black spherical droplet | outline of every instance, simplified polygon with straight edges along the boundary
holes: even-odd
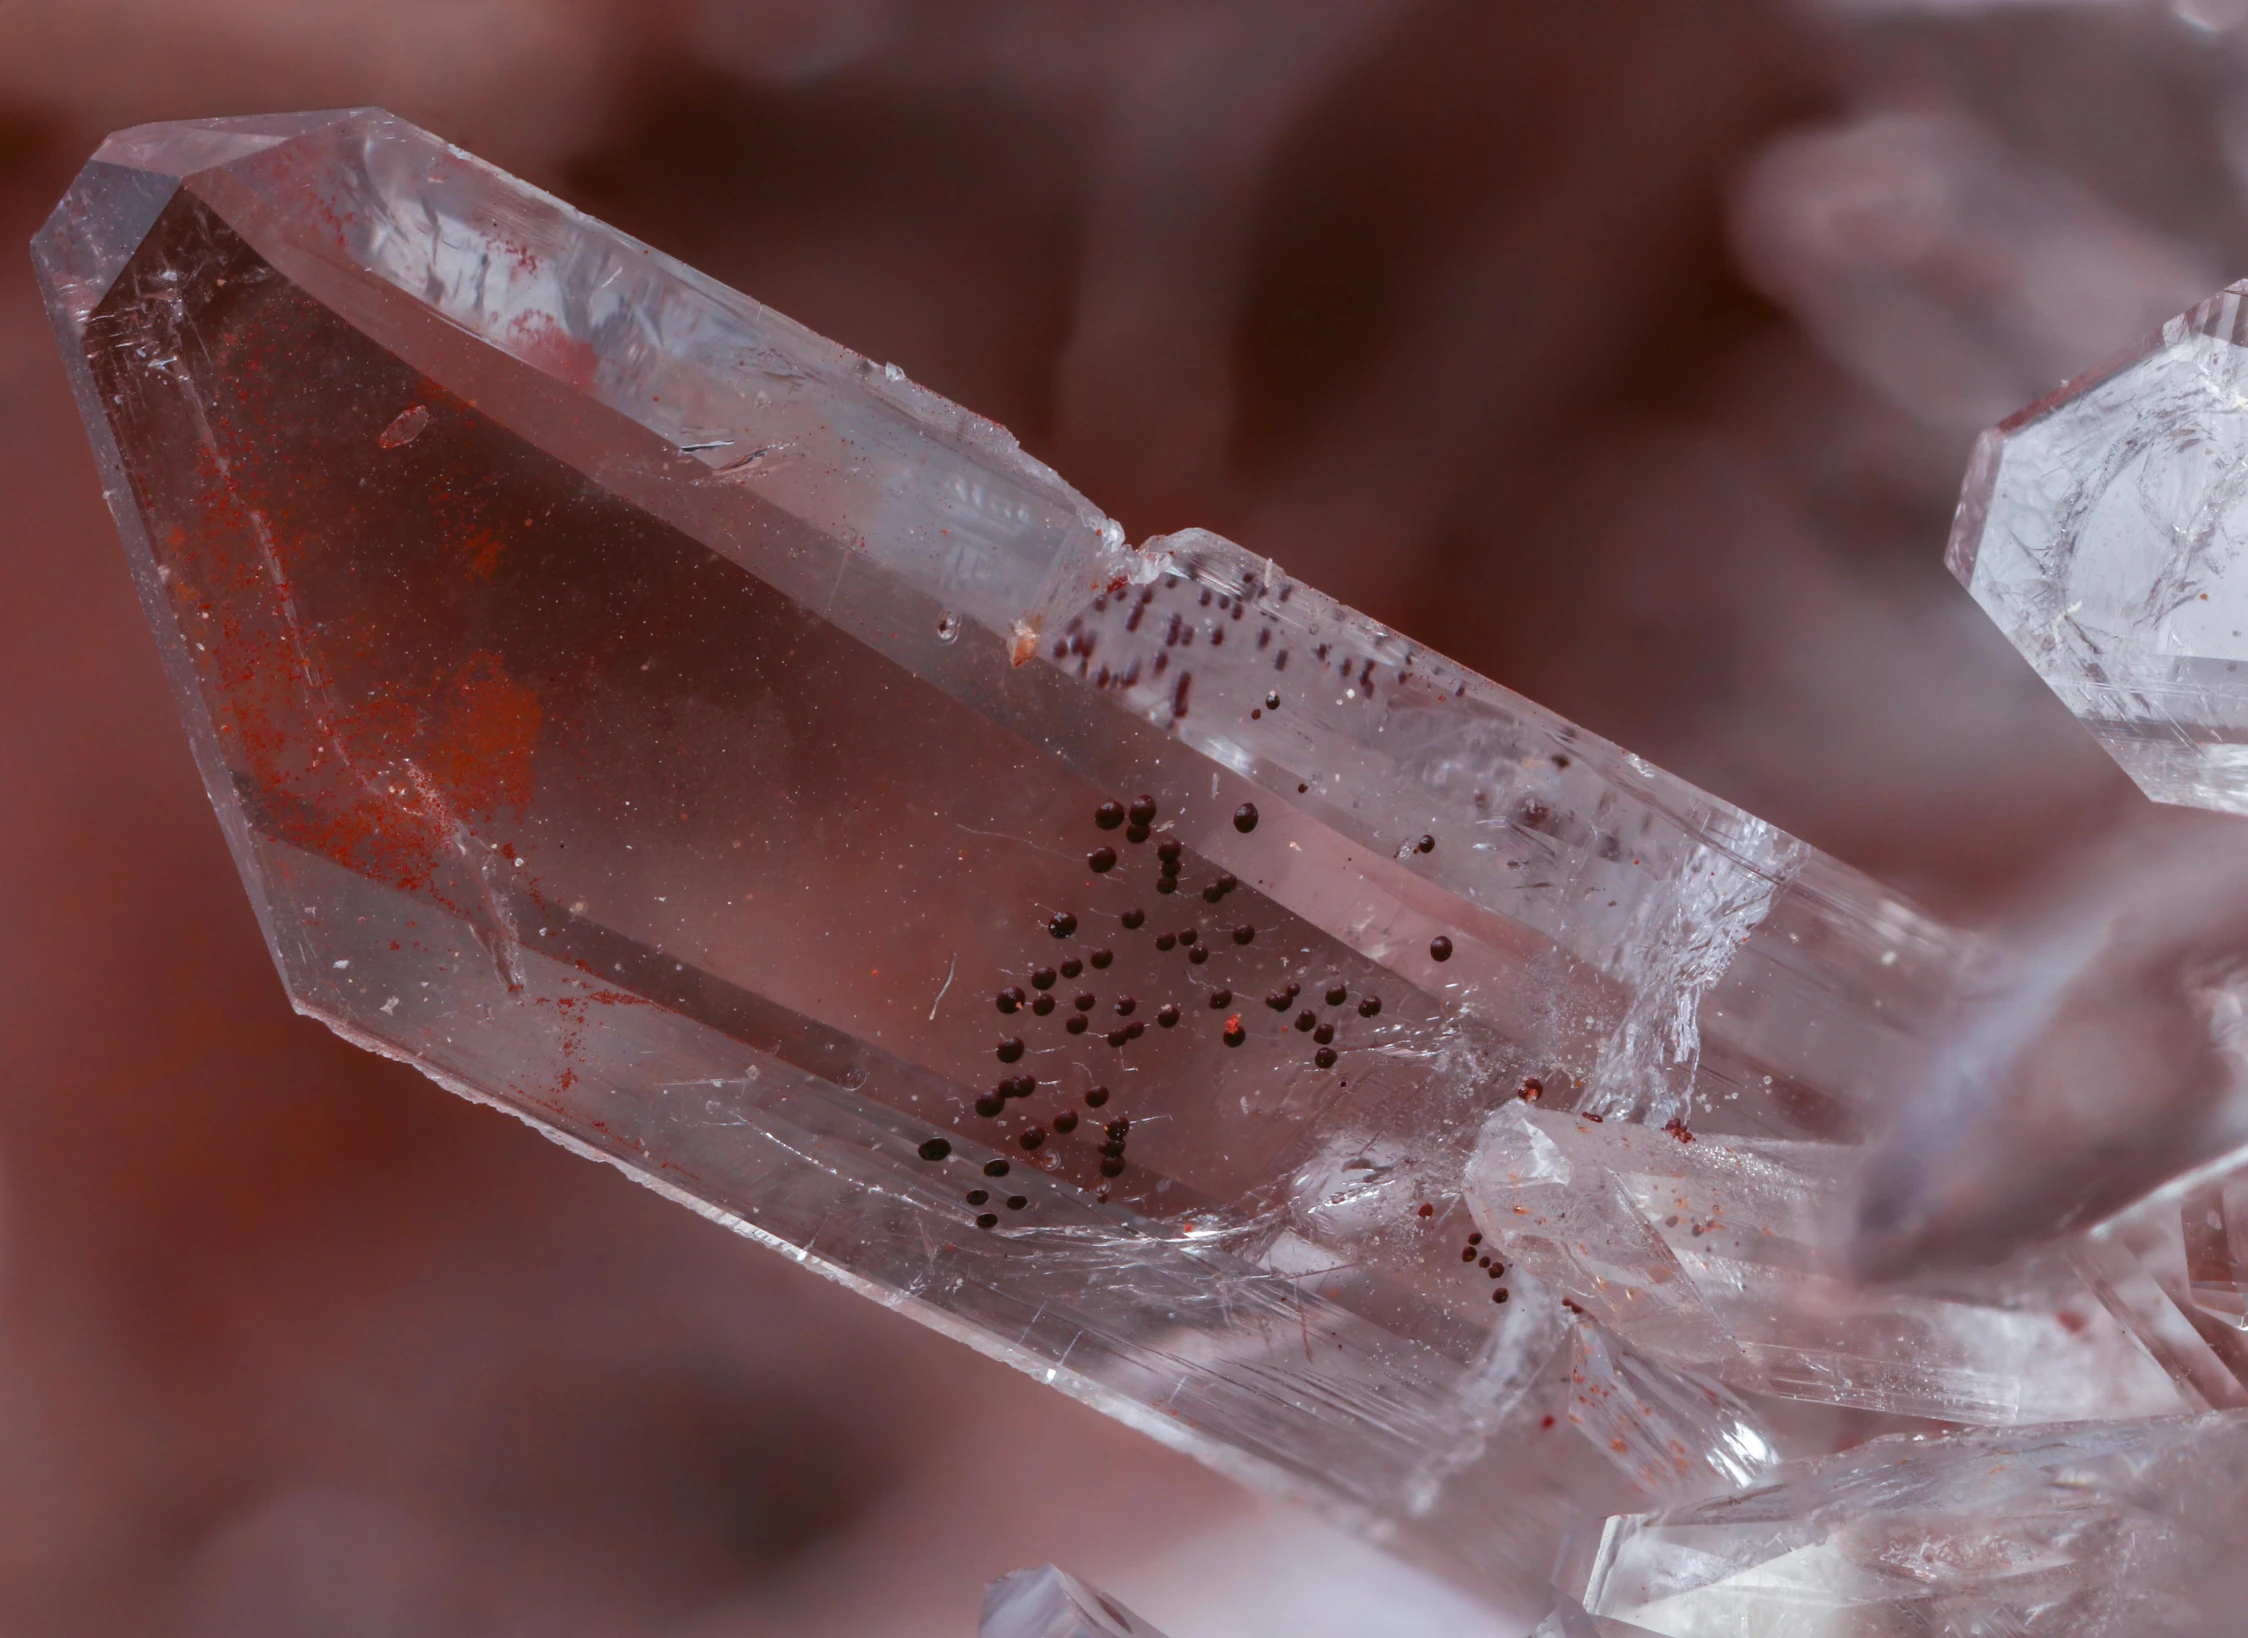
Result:
[[[1280,697],[1277,691],[1269,691],[1264,703],[1266,710],[1278,710],[1280,703]]]
[[[1177,941],[1176,935],[1168,933],[1160,934],[1154,941],[1157,951],[1167,952],[1176,947]]]
[[[1121,1048],[1130,1037],[1127,1031],[1122,1028],[1109,1030],[1106,1037],[1107,1043],[1113,1048]]]
[[[1158,881],[1156,885],[1157,894],[1167,895],[1177,892],[1177,879],[1173,876],[1163,876]]]
[[[1117,862],[1118,856],[1113,848],[1105,846],[1094,850],[1087,856],[1087,863],[1090,870],[1097,874],[1103,874],[1113,869]]]
[[[967,1192],[964,1198],[967,1203],[973,1206],[982,1206],[989,1200],[989,1192],[979,1188]]]
[[[1447,936],[1439,935],[1430,941],[1429,952],[1432,959],[1439,962],[1449,961],[1453,952],[1452,942]]]
[[[1336,984],[1328,989],[1325,994],[1325,1003],[1331,1007],[1344,1005],[1348,998],[1348,991],[1344,985]]]
[[[1126,1033],[1129,1038],[1135,1040],[1140,1038],[1145,1034],[1145,1021],[1135,1020],[1126,1028]]]
[[[1252,925],[1244,924],[1234,929],[1232,935],[1233,941],[1236,945],[1245,946],[1251,943],[1255,936],[1255,930]]]
[[[1110,1093],[1106,1087],[1097,1086],[1088,1090],[1083,1096],[1084,1103],[1090,1108],[1100,1108],[1109,1101]]]
[[[1052,968],[1040,968],[1031,975],[1031,982],[1034,987],[1041,990],[1051,989],[1056,980],[1056,975]]]
[[[986,1118],[995,1118],[1004,1111],[1005,1101],[1004,1096],[994,1093],[980,1096],[974,1104],[975,1113]]]
[[[1331,1068],[1337,1060],[1337,1055],[1332,1047],[1322,1047],[1314,1054],[1314,1064],[1321,1069]]]
[[[1045,1139],[1045,1130],[1041,1127],[1033,1126],[1020,1133],[1017,1140],[1025,1151],[1034,1151],[1041,1147]]]
[[[1001,1063],[1012,1063],[1018,1061],[1023,1055],[1025,1048],[1021,1038],[1008,1037],[1002,1039],[996,1048],[996,1056]]]
[[[1090,992],[1079,992],[1076,996],[1073,1003],[1076,1009],[1081,1012],[1089,1012],[1097,1003],[1097,997]]]
[[[1359,1003],[1358,1011],[1361,1016],[1370,1018],[1376,1016],[1380,1013],[1382,1004],[1378,997],[1368,996]]]
[[[922,1141],[917,1152],[923,1161],[938,1162],[947,1158],[951,1152],[951,1146],[948,1141],[940,1137],[935,1137]]]
[[[1105,969],[1111,965],[1114,959],[1113,954],[1110,950],[1103,948],[1092,951],[1087,958],[1090,965],[1097,970]]]
[[[1136,1009],[1136,999],[1127,995],[1118,998],[1114,1004],[1115,1010],[1119,1016],[1130,1017]]]
[[[1065,911],[1057,914],[1049,921],[1048,928],[1050,934],[1057,939],[1067,938],[1075,932],[1077,925],[1077,919],[1074,914]]]
[[[1474,1263],[1478,1260],[1476,1251],[1471,1246],[1462,1249],[1462,1261],[1466,1263]]]
[[[984,1176],[996,1178],[1006,1176],[1010,1169],[1009,1162],[1003,1159],[994,1159],[985,1163],[982,1169]]]
[[[1017,1195],[1008,1197],[1006,1204],[1009,1210],[1020,1211],[1026,1208],[1029,1203],[1027,1197]]]
[[[1083,962],[1073,957],[1061,963],[1060,972],[1062,977],[1072,979],[1079,977],[1083,970]]]
[[[1040,994],[1033,1002],[1030,1009],[1035,1015],[1043,1017],[1052,1013],[1056,1006],[1055,998],[1049,994]]]
[[[1065,1134],[1072,1132],[1079,1123],[1079,1117],[1074,1111],[1064,1110],[1054,1117],[1051,1124],[1055,1132]]]
[[[1491,1265],[1491,1259],[1487,1254],[1471,1258],[1479,1268],[1488,1269]]]
[[[1135,824],[1127,828],[1125,835],[1128,842],[1135,844],[1143,844],[1148,840],[1151,833],[1148,826]]]
[[[1026,998],[1024,992],[1018,987],[1011,986],[997,993],[995,1001],[998,1010],[1003,1014],[1011,1014],[1024,1004]]]
[[[986,1212],[976,1216],[975,1225],[980,1229],[989,1230],[995,1228],[999,1220],[996,1214]]]
[[[1326,1045],[1332,1042],[1335,1034],[1334,1026],[1323,1023],[1314,1028],[1313,1035],[1315,1042],[1321,1045]]]
[[[1029,1075],[1020,1075],[1003,1082],[998,1089],[1003,1096],[1026,1100],[1036,1094],[1038,1084],[1035,1078]]]
[[[1295,1027],[1298,1031],[1307,1033],[1316,1027],[1318,1021],[1315,1013],[1308,1009],[1299,1013],[1294,1021]]]
[[[1301,987],[1300,983],[1290,980],[1284,986],[1284,992],[1291,1002],[1300,993]]]
[[[1173,1003],[1166,1003],[1158,1011],[1156,1016],[1158,1024],[1164,1028],[1173,1028],[1179,1023],[1181,1015],[1178,1006]]]
[[[1505,1288],[1494,1289],[1492,1301],[1496,1304],[1505,1304],[1509,1299],[1509,1293]]]
[[[1124,805],[1113,799],[1101,803],[1097,808],[1094,816],[1096,825],[1103,830],[1113,830],[1125,823],[1126,813]]]
[[[1152,825],[1158,813],[1158,807],[1155,799],[1150,795],[1143,795],[1130,806],[1128,817],[1134,825]]]
[[[1200,936],[1198,928],[1190,927],[1184,929],[1179,933],[1178,937],[1181,944],[1191,947],[1199,943]]]
[[[1246,1040],[1246,1032],[1237,1017],[1228,1021],[1223,1034],[1224,1043],[1231,1047],[1238,1047]]]
[[[1431,835],[1424,834],[1415,845],[1416,851],[1423,854],[1431,853],[1436,845],[1435,838]]]
[[[1274,1011],[1285,1011],[1291,1003],[1291,999],[1285,991],[1275,991],[1268,994],[1265,1000],[1265,1004]]]
[[[1183,852],[1183,844],[1175,840],[1167,840],[1157,848],[1159,861],[1166,867],[1175,868],[1180,860]]]
[[[1104,1130],[1107,1137],[1112,1141],[1121,1142],[1128,1137],[1131,1127],[1130,1118],[1118,1117],[1105,1123]]]
[[[1254,804],[1244,802],[1236,811],[1233,817],[1233,824],[1237,831],[1244,834],[1254,831],[1259,819],[1258,811]]]
[[[1086,1033],[1089,1026],[1086,1018],[1081,1015],[1072,1015],[1065,1022],[1065,1031],[1072,1035],[1080,1035]]]
[[[1106,1178],[1120,1177],[1125,1169],[1125,1163],[1120,1159],[1111,1157],[1102,1159],[1100,1166],[1100,1174]]]
[[[1494,1279],[1502,1278],[1506,1272],[1504,1263],[1494,1260],[1488,1264],[1489,1276]]]
[[[1205,949],[1198,946],[1189,950],[1188,957],[1190,964],[1199,965],[1204,964],[1209,958],[1209,952]]]
[[[1127,930],[1136,930],[1143,926],[1146,918],[1144,910],[1136,907],[1125,912],[1120,919],[1121,925]]]

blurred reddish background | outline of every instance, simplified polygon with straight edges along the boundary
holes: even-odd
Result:
[[[1971,433],[2248,267],[2248,4],[1727,0],[1106,0],[20,0],[0,7],[0,234],[21,245],[105,129],[153,118],[382,102],[1008,425],[1138,535],[1206,523],[1568,715],[1955,913],[1976,913],[2138,805],[1940,569],[1949,511]],[[1051,1558],[1106,1584],[1181,1638],[1508,1633],[1419,1578],[463,1103],[288,1014],[174,723],[24,263],[0,282],[0,878],[8,963],[0,1004],[0,1632],[202,1638],[965,1637],[985,1578]]]

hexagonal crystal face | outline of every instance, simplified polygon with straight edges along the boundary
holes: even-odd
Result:
[[[2019,651],[2141,788],[2158,801],[2248,813],[2248,385],[2241,284],[2170,322],[2147,346],[2066,386],[1983,436],[1974,456],[1946,560]]]

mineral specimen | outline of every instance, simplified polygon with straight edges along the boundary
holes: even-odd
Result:
[[[1834,1431],[1804,1410],[1784,1440],[1740,1391],[1976,1420],[2128,1414],[2146,1401],[2065,1269],[1996,1302],[1870,1304],[1814,1324],[1754,1308],[1823,1298],[1805,1237],[1831,1157],[1927,1065],[1985,956],[1863,876],[1293,581],[1275,562],[1198,531],[1126,546],[1121,530],[996,428],[386,114],[358,112],[144,127],[105,143],[35,241],[35,259],[137,581],[212,798],[293,1002],[337,1030],[1226,1470],[1320,1502],[1492,1593],[1536,1598],[1571,1523],[1740,1485]],[[1776,1211],[1764,1249],[1668,1222],[1694,1220]],[[1542,1142],[1588,1193],[1572,1202],[1561,1172],[1508,1172]],[[1615,1239],[1588,1253],[1551,1226],[1581,1220]]]
[[[1040,1569],[1015,1572],[991,1584],[985,1592],[979,1638],[1162,1638],[1155,1628],[1132,1614],[1112,1598],[1050,1564]]]
[[[1612,1518],[1564,1578],[1582,1603],[1548,1623],[1552,1633],[1669,1638],[1841,1638],[1862,1634],[2005,1634],[2012,1638],[2122,1638],[2229,1631],[2211,1612],[2238,1606],[2237,1540],[2248,1496],[2248,1423],[2232,1412],[2111,1425],[1874,1441],[1840,1456],[1795,1465],[1758,1490],[1643,1516]]]
[[[2248,524],[2248,351],[2243,350],[2243,283],[2173,319],[2143,347],[2070,383],[1984,434],[1977,446],[1946,561],[2007,637],[2139,786],[2158,801],[2248,813],[2248,576],[2237,572]]]

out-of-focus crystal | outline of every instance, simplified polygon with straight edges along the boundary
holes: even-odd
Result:
[[[2248,1421],[2226,1413],[2127,1423],[1872,1441],[1841,1456],[1791,1465],[1769,1484],[1743,1494],[1610,1521],[1563,1578],[1604,1638],[1879,1638],[1902,1633],[2003,1635],[2013,1638],[2147,1638],[2147,1634],[2226,1633],[2239,1578],[2229,1567],[2248,1509]],[[1572,1612],[1552,1618],[1555,1635],[1583,1629]]]
[[[2248,353],[2243,350],[2245,285],[2236,285],[2167,323],[2149,343],[2071,383],[1984,434],[1975,449],[1946,562],[2007,637],[2139,786],[2158,801],[2248,813],[2248,574],[2241,563],[2248,536]]]
[[[1769,1138],[1707,1138],[1513,1103],[1493,1114],[1468,1179],[1468,1202],[1497,1248],[1574,1306],[1651,1356],[1751,1392],[1953,1422],[1998,1425],[2158,1414],[2189,1406],[2058,1252],[2022,1257],[1989,1274],[1951,1276],[1943,1288],[1862,1290],[1827,1269],[1859,1156],[1848,1146]]]
[[[1538,1586],[1576,1507],[1644,1506],[1745,1472],[1746,1415],[1651,1345],[1600,1354],[1624,1391],[1591,1420],[1547,1408],[1596,1342],[1544,1286],[1479,1257],[1463,1181],[1491,1114],[1537,1081],[1547,1104],[1730,1139],[1847,1144],[1926,1063],[1981,957],[1973,943],[1816,851],[1294,582],[1274,562],[1199,531],[1127,547],[1118,528],[995,427],[389,116],[364,112],[149,127],[105,143],[35,242],[35,259],[138,582],[204,776],[295,1005],[344,1033],[1230,1472],[1321,1501],[1488,1589]],[[1711,1443],[1668,1465],[1635,1457],[1660,1426]]]
[[[979,1638],[1164,1638],[1161,1633],[1106,1594],[1050,1564],[1040,1569],[1014,1572],[991,1584],[985,1592]]]

